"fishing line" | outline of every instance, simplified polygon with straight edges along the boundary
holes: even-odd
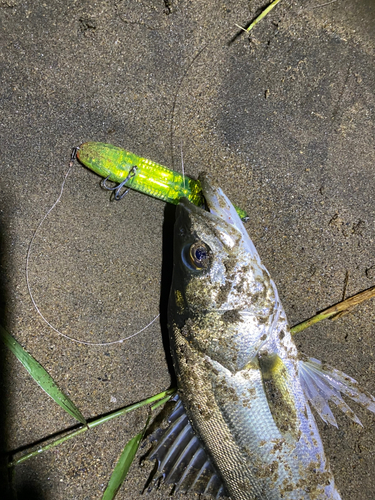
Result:
[[[29,275],[29,265],[33,243],[38,233],[46,219],[60,201],[62,196],[67,178],[72,169],[75,158],[75,153],[78,148],[75,148],[72,153],[71,159],[68,170],[64,177],[58,197],[54,203],[44,216],[34,232],[29,244],[26,260],[26,279],[28,291],[34,307],[36,311],[45,323],[54,331],[59,335],[67,339],[80,344],[91,346],[107,346],[121,343],[134,337],[146,330],[149,327],[159,318],[160,313],[153,318],[148,324],[138,331],[127,337],[115,341],[98,343],[80,340],[61,332],[48,321],[43,314],[37,304],[32,292]],[[170,130],[172,153],[172,165],[173,163],[173,149],[174,123],[175,111],[180,90],[185,79],[195,62],[210,44],[206,42],[196,53],[184,69],[182,76],[178,82],[172,105]],[[185,179],[184,164],[182,146],[182,138],[180,145],[181,149],[181,163],[185,186]],[[185,30],[183,30],[184,34],[185,37]]]
[[[181,156],[181,164],[183,179],[183,188],[186,189],[185,180],[184,162],[183,155],[183,148],[182,139],[180,140]]]
[[[146,330],[150,326],[159,318],[160,314],[156,315],[148,324],[138,331],[124,338],[115,341],[98,343],[80,340],[61,332],[48,321],[41,311],[33,295],[30,280],[29,265],[33,243],[40,229],[47,218],[60,201],[63,193],[66,181],[72,169],[75,158],[75,153],[77,148],[75,148],[72,153],[71,159],[68,170],[64,177],[59,194],[56,200],[43,217],[34,232],[29,244],[26,259],[26,279],[28,291],[35,310],[46,324],[54,331],[61,336],[73,342],[90,346],[107,346],[121,343],[134,337]]]
[[[177,86],[172,105],[171,115],[170,130],[171,153],[172,163],[172,168],[175,168],[174,165],[175,164],[174,159],[174,129],[175,113],[180,90],[182,89],[182,85],[185,79],[196,60],[197,60],[209,45],[208,41],[204,46],[199,49],[187,66],[183,71],[182,77],[180,79]]]

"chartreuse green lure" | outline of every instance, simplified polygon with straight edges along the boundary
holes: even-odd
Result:
[[[138,156],[121,148],[112,145],[99,142],[86,142],[77,149],[77,157],[82,164],[104,178],[103,187],[115,191],[115,198],[120,199],[127,191],[120,193],[123,187],[134,189],[141,192],[173,204],[178,204],[181,198],[185,197],[198,206],[202,206],[204,202],[200,181],[194,179],[147,159]],[[236,207],[237,212],[242,219],[248,218],[246,212]],[[110,188],[104,183],[109,180],[120,184],[114,188]]]

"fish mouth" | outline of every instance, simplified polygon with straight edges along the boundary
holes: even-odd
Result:
[[[185,197],[181,198],[176,210],[176,225],[179,229],[179,234],[185,239],[196,239],[196,232],[197,226],[208,223],[210,226],[214,226],[219,222],[217,216],[210,211],[210,207],[206,205],[202,207],[196,206]]]
[[[185,236],[191,232],[192,220],[195,215],[199,217],[209,215],[209,212],[203,208],[196,206],[185,197],[181,198],[176,210],[176,227],[180,228],[179,232],[181,236]]]
[[[209,213],[209,211],[204,208],[196,206],[191,202],[190,202],[188,198],[184,197],[182,198],[181,198],[178,205],[177,210],[180,208],[182,209],[189,214],[193,213],[197,214],[206,213],[204,212]]]
[[[194,206],[187,198],[182,198],[177,209],[177,225],[183,225],[188,228],[186,234],[195,224],[196,220],[204,220],[211,228],[215,228],[216,233],[224,245],[229,248],[233,248],[233,246],[241,246],[256,261],[258,265],[262,265],[257,251],[232,203],[219,186],[215,182],[209,174],[202,173],[198,178],[201,184],[203,194],[205,201],[205,208]]]
[[[236,223],[242,224],[232,204],[219,186],[216,184],[211,175],[205,173],[201,173],[198,178],[201,184],[203,196],[205,201],[204,206],[197,206],[192,203],[186,198],[181,198],[179,204],[180,210],[177,211],[177,216],[180,216],[184,211],[186,216],[200,216],[208,219],[214,221],[217,217],[229,224],[238,228]],[[233,218],[233,212],[235,215]]]
[[[220,219],[230,227],[234,228],[241,234],[241,243],[246,251],[257,261],[258,265],[261,265],[260,257],[252,241],[249,236],[245,227],[235,208],[223,191],[222,188],[217,185],[210,175],[204,173],[199,176],[200,183],[201,181],[202,190],[206,203],[211,215]]]

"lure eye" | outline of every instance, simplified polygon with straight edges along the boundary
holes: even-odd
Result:
[[[190,246],[189,251],[189,259],[192,266],[197,270],[202,270],[207,269],[209,264],[210,250],[206,244],[201,241],[197,241]]]

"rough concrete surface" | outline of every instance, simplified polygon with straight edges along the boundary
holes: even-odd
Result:
[[[254,30],[250,39],[235,26],[248,24],[268,2],[258,1],[183,1],[171,0],[43,1],[0,0],[1,73],[0,160],[1,298],[4,324],[23,346],[43,365],[89,419],[140,400],[169,387],[172,381],[165,331],[165,304],[168,293],[173,207],[132,191],[119,203],[111,201],[109,193],[99,189],[99,178],[77,163],[68,177],[61,201],[45,221],[35,239],[30,260],[30,283],[38,306],[47,319],[63,333],[83,341],[104,342],[116,341],[141,329],[161,310],[162,319],[131,340],[109,346],[95,347],[72,342],[51,330],[36,313],[26,287],[25,264],[28,246],[38,223],[57,198],[68,166],[71,148],[87,140],[110,142],[175,169],[180,169],[182,145],[185,171],[194,177],[202,170],[213,172],[233,202],[247,210],[251,217],[246,227],[277,285],[292,325],[341,300],[348,272],[347,296],[375,285],[374,139],[375,135],[375,3],[371,0],[283,0]],[[100,499],[123,445],[143,427],[147,412],[143,409],[103,425],[14,469],[11,499]],[[40,390],[13,356],[2,350],[2,440],[5,451],[20,449],[74,425],[74,421]],[[375,312],[371,300],[335,322],[326,321],[298,335],[295,342],[302,351],[342,369],[375,395],[374,360]],[[363,429],[337,413],[339,430],[318,423],[343,500],[369,500],[375,497],[375,417],[352,403],[363,424]],[[152,467],[136,463],[119,493],[118,499],[138,500]],[[151,500],[166,498],[169,490],[157,490],[144,497]],[[194,499],[192,494],[177,497]]]

